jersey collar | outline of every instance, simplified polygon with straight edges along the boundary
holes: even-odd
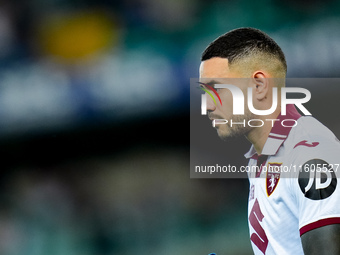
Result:
[[[292,128],[293,127],[285,127],[281,125],[282,121],[287,120],[287,124],[285,125],[291,125],[291,121],[288,120],[298,120],[301,116],[296,109],[294,105],[291,104],[286,106],[286,115],[284,116],[280,114],[277,118],[279,120],[275,122],[267,139],[263,149],[261,155],[274,155],[276,154],[283,143],[287,138]],[[252,158],[257,159],[259,155],[257,154],[255,149],[253,145],[252,145],[250,149],[244,156],[247,158]]]

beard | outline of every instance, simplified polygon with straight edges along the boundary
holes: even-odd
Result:
[[[222,127],[219,127],[218,132],[219,137],[224,141],[228,140],[230,138],[237,138],[241,136],[246,136],[253,128],[248,125],[248,121],[252,119],[255,119],[255,115],[249,111],[248,111],[243,115],[234,115],[232,118],[232,127],[231,124],[231,120]],[[236,123],[241,123],[239,124],[234,124]],[[245,125],[242,124],[245,123]]]

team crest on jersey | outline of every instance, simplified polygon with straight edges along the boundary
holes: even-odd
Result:
[[[266,181],[266,189],[268,197],[273,193],[279,181],[281,172],[281,167],[282,163],[268,163]]]

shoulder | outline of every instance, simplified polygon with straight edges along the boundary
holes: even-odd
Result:
[[[302,172],[317,168],[324,168],[325,165],[333,168],[336,175],[340,174],[340,164],[339,160],[340,152],[340,142],[332,132],[325,126],[313,117],[308,117],[304,116],[299,119],[296,126],[292,128],[286,140],[283,145],[284,153],[284,162],[289,168],[295,170],[288,173],[290,177],[301,176]]]
[[[308,116],[304,116],[300,118],[299,118],[297,122],[297,125],[293,128],[292,129],[289,135],[292,139],[292,141],[297,141],[302,139],[317,140],[320,142],[336,142],[340,145],[338,141],[332,131],[331,131],[324,125],[316,119],[314,117]]]
[[[286,148],[288,152],[287,162],[293,166],[294,172],[290,176],[296,178],[292,178],[293,185],[301,196],[308,199],[315,200],[326,198],[334,192],[337,185],[337,180],[340,176],[340,142],[332,132],[325,126],[313,117],[301,117],[298,122],[297,126],[293,128],[285,143]],[[303,192],[300,194],[300,190]]]
[[[306,159],[321,158],[319,157],[333,158],[337,159],[340,154],[340,142],[333,133],[325,126],[313,117],[308,116],[304,116],[299,119],[296,126],[291,131],[285,143],[286,148],[289,149],[292,158],[298,158],[302,160]]]

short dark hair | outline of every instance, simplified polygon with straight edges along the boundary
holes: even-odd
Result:
[[[254,53],[262,53],[269,54],[279,60],[282,64],[285,74],[287,71],[287,66],[284,54],[282,50],[274,40],[265,33],[260,30],[253,28],[237,28],[239,29],[232,30],[222,35],[215,40],[206,48],[202,54],[201,61],[205,61],[214,57],[227,58],[230,64],[231,64],[237,60],[250,55]]]

